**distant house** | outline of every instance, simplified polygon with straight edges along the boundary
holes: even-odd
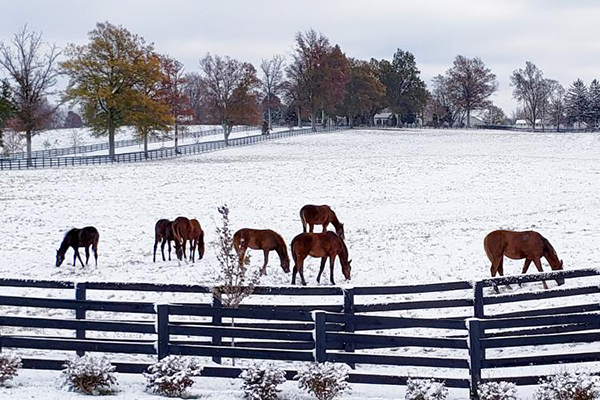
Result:
[[[485,123],[479,118],[474,116],[470,116],[469,123],[470,126],[472,127],[485,125]]]
[[[394,114],[390,112],[385,111],[375,114],[374,119],[374,124],[377,126],[394,126],[396,122],[396,118]]]
[[[514,126],[518,128],[525,128],[529,127],[529,123],[524,119],[517,119],[515,122]]]

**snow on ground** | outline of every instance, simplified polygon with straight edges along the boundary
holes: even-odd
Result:
[[[209,244],[205,259],[194,264],[171,262],[151,262],[155,220],[183,215],[200,219],[210,243],[219,217],[216,207],[226,202],[230,207],[233,228],[251,227],[275,229],[288,241],[302,231],[298,210],[306,203],[331,205],[344,225],[353,268],[351,283],[345,283],[336,263],[336,281],[343,285],[390,285],[487,278],[490,266],[482,247],[483,236],[493,229],[538,230],[552,242],[567,269],[595,267],[600,256],[600,136],[588,133],[572,134],[444,130],[411,130],[407,131],[351,131],[298,137],[206,154],[151,163],[5,172],[0,180],[0,237],[4,238],[0,253],[0,276],[43,279],[162,282],[214,284],[218,270],[213,248]],[[62,267],[54,268],[55,251],[68,228],[94,225],[100,230],[100,257],[98,267],[72,267],[70,250]],[[262,284],[287,285],[292,277],[284,274],[274,253]],[[94,292],[94,298],[170,301],[169,295]],[[543,301],[543,307],[591,302],[587,296]],[[318,260],[310,260],[304,267],[308,284],[315,285]],[[519,274],[523,262],[505,260],[505,273]],[[522,309],[522,302],[496,306],[495,311],[506,312]],[[540,283],[513,288],[514,292],[540,290]],[[500,350],[496,355],[507,357],[523,354],[516,350]],[[462,313],[458,310],[436,310],[436,316]],[[253,263],[262,265],[262,254],[253,252]],[[40,295],[37,289],[23,289],[19,294]],[[567,282],[566,288],[591,282],[583,280]],[[412,310],[398,315],[411,316],[429,314]],[[558,349],[548,345],[540,350],[549,355]],[[398,354],[415,354],[419,349],[400,349]],[[554,367],[529,371],[550,373],[560,368]],[[394,297],[395,301],[411,300],[419,296]],[[434,350],[433,355],[452,354]],[[61,296],[56,291],[43,296]],[[34,309],[34,313],[54,314]],[[417,375],[418,367],[408,370]],[[391,300],[390,295],[377,301]],[[574,346],[576,352],[586,348]]]

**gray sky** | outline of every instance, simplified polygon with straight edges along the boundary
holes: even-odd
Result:
[[[6,40],[26,23],[31,29],[43,32],[45,39],[62,47],[70,42],[83,43],[98,20],[121,25],[155,43],[156,49],[182,61],[188,71],[197,70],[199,58],[208,52],[227,55],[259,65],[261,59],[270,57],[274,53],[289,54],[295,32],[312,28],[325,34],[331,42],[339,44],[347,56],[364,59],[374,58],[391,58],[397,48],[411,51],[415,56],[423,78],[429,86],[432,76],[445,72],[458,53],[470,57],[479,56],[497,76],[500,86],[493,99],[509,116],[516,106],[508,80],[510,73],[530,60],[545,72],[545,76],[558,80],[567,88],[575,78],[581,78],[588,84],[593,78],[600,78],[600,2],[581,0],[567,1],[549,0],[545,1],[431,0],[396,1],[390,0],[308,0],[293,2],[281,0],[214,0],[210,1],[174,0],[0,0],[0,40]]]

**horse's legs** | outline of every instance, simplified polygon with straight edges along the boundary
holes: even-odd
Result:
[[[260,275],[267,275],[266,269],[267,267],[269,254],[269,250],[263,250],[264,254],[264,264],[261,270]]]
[[[168,249],[169,261],[171,261],[171,251],[172,249],[171,244],[171,240],[167,240],[168,245]],[[164,254],[163,255],[164,257]]]
[[[491,276],[493,279],[496,275],[499,269],[499,267],[502,263],[503,259],[503,257],[501,257],[498,259],[492,260],[492,263],[490,271],[491,272]],[[499,290],[496,284],[493,285],[495,293],[499,293]]]
[[[532,261],[531,259],[526,259],[524,263],[523,269],[522,270],[522,274],[526,274],[527,271]],[[519,287],[522,287],[522,283],[519,283]]]
[[[166,261],[165,255],[164,251],[165,245],[167,241],[166,239],[162,239],[161,244],[161,249],[162,257],[163,261]]]
[[[295,262],[293,270],[292,279],[292,285],[295,285],[296,281],[296,274],[299,272],[304,285],[307,285],[304,281],[302,270],[303,270],[303,259],[296,259],[296,256],[295,258]]]
[[[543,271],[541,264],[541,262],[539,258],[534,258],[533,261],[538,271],[538,272],[542,273]],[[548,289],[548,286],[545,280],[544,279],[543,284],[544,289]]]
[[[195,241],[196,240],[192,239],[190,241],[190,254],[192,262],[195,262]]]
[[[322,257],[321,260],[320,270],[318,275],[317,278],[317,282],[320,283],[320,279],[325,267],[326,262],[327,258],[328,257]]]
[[[92,248],[94,253],[95,262],[95,266],[97,267],[98,253],[98,244],[99,243],[95,242],[92,244]]]
[[[157,247],[159,240],[158,236],[157,238],[156,236],[154,246],[153,258],[153,262],[156,262],[156,253]],[[163,256],[164,258],[164,255]]]
[[[334,267],[336,255],[332,255],[329,257],[330,261],[330,281],[332,285],[335,285],[334,278]]]
[[[79,260],[81,264],[83,268],[84,266],[84,264],[81,257],[79,252],[77,248],[75,250],[75,256],[78,260],[79,258]],[[74,263],[74,267],[75,265],[76,260]]]
[[[186,252],[186,248],[187,240],[185,239],[183,239],[182,248],[183,259],[185,260],[187,257]]]
[[[309,232],[312,233],[313,233],[314,229],[314,225],[309,223]]]
[[[89,262],[90,252],[89,246],[86,246],[85,249],[86,261],[85,265],[87,266]]]

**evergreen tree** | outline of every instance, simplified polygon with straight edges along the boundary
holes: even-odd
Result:
[[[580,128],[582,123],[586,122],[588,120],[589,112],[589,97],[587,88],[581,79],[577,79],[571,86],[565,96],[565,101],[567,116],[568,120],[578,128]]]
[[[7,81],[2,81],[0,89],[0,147],[3,147],[2,137],[2,133],[5,126],[8,120],[13,116],[14,112],[14,106],[11,94],[10,87]]]
[[[146,107],[151,101],[146,90],[139,90],[157,70],[153,46],[145,43],[144,39],[130,32],[126,29],[106,22],[97,24],[95,29],[88,34],[90,42],[84,46],[70,45],[66,52],[68,60],[61,64],[62,70],[70,79],[66,93],[68,99],[76,101],[81,105],[85,122],[97,135],[109,135],[109,156],[115,157],[115,133],[120,127],[134,123],[131,118],[135,114],[128,112],[134,107],[145,107],[147,112],[152,112],[151,107]]]
[[[589,87],[588,95],[589,97],[588,101],[589,105],[589,120],[593,127],[598,127],[600,120],[600,84],[596,78],[591,83]]]
[[[559,84],[557,84],[554,89],[550,96],[549,105],[549,115],[550,121],[556,128],[556,132],[560,131],[560,127],[567,122],[565,104],[565,91],[563,87]]]
[[[417,67],[414,55],[412,53],[398,49],[394,55],[391,63],[387,60],[375,61],[371,62],[377,67],[380,81],[385,86],[387,105],[391,111],[399,116],[397,120],[397,125],[400,126],[401,121],[410,122],[415,120],[416,116],[423,108],[427,94],[426,86],[420,77],[420,71]]]

